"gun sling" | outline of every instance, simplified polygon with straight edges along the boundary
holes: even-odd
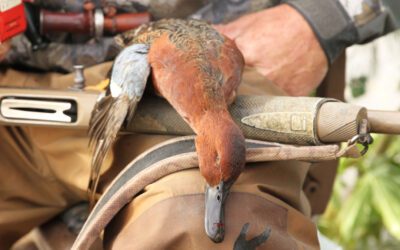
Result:
[[[187,169],[198,167],[198,163],[193,136],[187,136],[169,140],[156,146],[141,154],[126,167],[113,181],[97,203],[86,222],[76,240],[72,249],[80,250],[89,249],[94,240],[98,237],[110,221],[122,207],[128,203],[142,190],[148,185],[170,174]],[[338,145],[312,146],[293,146],[253,140],[246,140],[247,147],[246,158],[247,163],[254,162],[292,160],[315,161],[319,161],[336,159],[343,156],[350,157],[359,157],[360,155],[354,144],[341,150]]]

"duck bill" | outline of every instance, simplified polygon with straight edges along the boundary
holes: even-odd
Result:
[[[211,240],[217,243],[222,242],[224,238],[225,229],[224,214],[224,209],[227,196],[228,196],[231,184],[221,181],[217,186],[211,187],[207,185],[205,193],[205,229],[206,233]]]

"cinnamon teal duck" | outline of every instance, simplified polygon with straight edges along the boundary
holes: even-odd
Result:
[[[237,89],[241,80],[244,61],[243,57],[233,41],[219,33],[209,25],[201,21],[168,19],[150,23],[120,35],[115,39],[123,49],[115,60],[112,70],[110,82],[106,95],[96,106],[91,119],[89,133],[94,150],[90,189],[93,195],[97,187],[100,169],[105,156],[115,140],[125,121],[129,121],[134,115],[136,107],[142,96],[149,76],[157,94],[166,99],[192,128],[196,134],[196,150],[198,154],[200,171],[207,183],[205,194],[205,229],[208,236],[215,242],[221,242],[224,237],[224,205],[230,189],[232,185],[244,169],[245,161],[245,140],[241,131],[232,119],[228,111],[228,105],[234,101]]]

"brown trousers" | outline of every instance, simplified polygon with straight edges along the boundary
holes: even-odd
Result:
[[[87,198],[86,191],[88,181],[91,155],[87,147],[88,141],[86,131],[59,129],[52,129],[41,127],[0,127],[0,249],[7,249],[19,238],[35,227],[47,221],[68,207]],[[261,248],[276,249],[318,249],[318,243],[315,226],[310,220],[311,208],[303,189],[310,163],[290,161],[260,164],[254,164],[245,171],[234,186],[229,201],[235,209],[228,209],[227,216],[227,224],[226,240],[230,245],[238,235],[244,223],[250,222],[249,238],[259,234],[268,226],[272,228],[271,238]],[[105,243],[107,247],[115,249],[226,249],[227,245],[215,245],[205,236],[202,222],[203,216],[201,207],[204,202],[204,184],[198,170],[187,170],[170,175],[151,185],[117,216],[105,233]],[[115,150],[117,154],[111,168],[112,155],[108,159],[101,182],[103,189],[124,165],[146,149],[171,137],[135,134],[122,137],[117,144]],[[67,87],[72,81],[72,75],[62,76],[54,74],[29,74],[6,69],[0,76],[0,86],[26,86]],[[250,70],[247,70],[239,94],[283,94]],[[86,70],[86,74],[89,84],[95,84],[104,78],[110,64],[102,64]]]

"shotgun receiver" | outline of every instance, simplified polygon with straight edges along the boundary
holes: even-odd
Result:
[[[400,112],[378,111],[368,111],[364,108],[340,102],[335,99],[304,97],[250,96],[239,96],[230,108],[231,114],[243,131],[247,138],[269,141],[302,145],[315,145],[329,143],[345,142],[357,135],[363,121],[369,121],[369,132],[400,134]],[[59,90],[7,88],[3,86],[0,90],[0,125],[34,125],[67,128],[87,129],[89,124],[90,116],[96,102],[103,94],[93,91]],[[146,96],[140,103],[135,117],[126,127],[126,132],[135,132],[157,134],[189,135],[194,133],[191,129],[170,105],[162,98]]]

